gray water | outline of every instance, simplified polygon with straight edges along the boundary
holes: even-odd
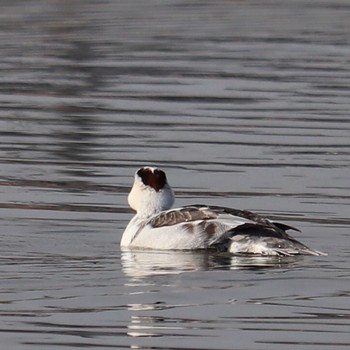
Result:
[[[311,1],[111,1],[35,1],[1,1],[0,56],[0,204],[1,208],[0,255],[0,349],[248,349],[350,349],[349,199],[350,123],[350,2],[345,0]],[[150,164],[163,167],[177,194],[177,205],[203,203],[249,209],[300,228],[302,232],[294,235],[310,247],[327,252],[328,257],[266,258],[241,258],[204,253],[144,252],[120,252],[119,241],[124,228],[132,216],[126,201],[135,169]]]

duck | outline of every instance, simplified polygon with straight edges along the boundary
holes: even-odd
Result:
[[[284,256],[307,255],[319,256],[328,254],[310,248],[289,235],[286,231],[301,231],[296,228],[286,224],[272,221],[267,218],[249,211],[218,206],[197,204],[189,205],[177,208],[172,208],[175,200],[175,194],[168,182],[166,173],[158,167],[146,166],[140,168],[135,172],[133,185],[128,195],[128,204],[136,213],[124,230],[120,243],[122,248],[133,249],[176,250],[212,250],[240,256]]]

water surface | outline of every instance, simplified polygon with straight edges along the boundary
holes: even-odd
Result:
[[[49,1],[4,2],[2,6],[0,40],[0,137],[1,277],[0,340],[5,349],[101,349],[105,348],[122,349],[348,349],[350,345],[349,326],[349,198],[350,29],[349,25],[350,5],[347,1],[161,1]],[[300,228],[304,233],[294,235],[310,247],[327,252],[328,257],[267,258],[240,258],[220,254],[168,252],[120,251],[119,241],[124,228],[132,216],[126,201],[135,169],[148,164],[163,166],[177,195],[177,205],[203,203],[249,209]]]

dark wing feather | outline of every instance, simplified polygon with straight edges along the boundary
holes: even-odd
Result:
[[[180,209],[169,210],[164,212],[162,212],[157,215],[149,220],[148,224],[155,228],[157,227],[170,226],[186,222],[190,222],[198,220],[206,220],[218,218],[218,214],[213,211],[209,210],[202,207],[201,208],[193,206],[187,206]]]
[[[207,206],[208,209],[214,212],[219,213],[223,213],[244,218],[252,221],[256,223],[263,224],[270,227],[274,226],[283,231],[292,230],[296,231],[301,232],[299,229],[292,226],[277,222],[273,222],[264,217],[246,210],[242,210],[225,207],[211,206]],[[200,205],[192,205],[192,207],[199,208],[204,207],[206,206]]]
[[[299,232],[301,232],[301,230],[299,230],[299,229],[292,226],[277,222],[272,222],[273,224],[274,225],[284,231],[291,230]]]
[[[160,213],[149,220],[148,224],[155,228],[156,227],[170,226],[186,222],[190,223],[194,221],[201,220],[205,221],[218,218],[219,214],[226,214],[246,219],[252,221],[253,226],[257,229],[257,224],[267,227],[279,234],[283,234],[290,229],[301,232],[298,229],[288,225],[276,222],[272,222],[269,220],[256,214],[246,210],[241,210],[225,207],[213,206],[209,206],[198,204],[187,206],[180,209],[169,210]]]
[[[267,224],[271,223],[269,220],[247,210],[241,210],[232,208],[216,206],[208,206],[197,204],[193,205],[191,205],[191,207],[196,208],[207,208],[207,210],[209,210],[218,214],[227,214],[235,216],[240,217],[259,223],[263,223]]]

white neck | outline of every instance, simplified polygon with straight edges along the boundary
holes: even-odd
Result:
[[[172,190],[167,183],[162,189],[157,192],[152,188],[145,186],[141,183],[136,180],[128,197],[128,203],[132,209],[136,210],[138,217],[142,218],[146,218],[156,214],[164,210],[167,210],[171,208],[175,200],[175,196]]]

